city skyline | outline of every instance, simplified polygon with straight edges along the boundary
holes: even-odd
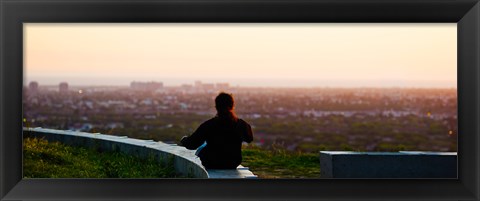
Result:
[[[55,79],[46,78],[48,79],[26,79],[23,86],[28,86],[30,83],[35,82],[41,86],[49,86],[47,87],[57,86],[61,83],[67,83],[71,86],[78,87],[102,87],[106,86],[113,87],[130,87],[132,82],[160,82],[166,87],[181,87],[187,85],[194,86],[196,81],[200,81],[206,84],[220,84],[227,83],[231,87],[255,87],[278,88],[442,88],[446,89],[451,88],[457,88],[446,83],[441,83],[437,82],[436,85],[430,82],[416,83],[413,85],[409,83],[402,83],[402,85],[398,85],[399,81],[383,80],[384,84],[380,85],[362,84],[362,81],[351,82],[348,84],[337,84],[342,81],[334,80],[323,80],[318,82],[325,83],[319,85],[312,81],[304,80],[297,80],[297,83],[287,82],[293,80],[275,80],[270,83],[262,85],[257,85],[253,82],[248,82],[244,83],[223,81],[195,80],[188,81],[182,80],[164,82],[162,79],[157,80],[151,79],[146,79],[142,80],[140,79],[128,81],[128,79],[120,79],[116,82],[106,82],[97,79],[93,79],[85,85],[85,80],[90,78],[78,78],[77,82],[66,79],[61,78]],[[383,81],[376,81],[377,83]],[[280,82],[285,85],[279,84]]]
[[[133,81],[155,81],[162,82],[167,86],[177,86],[183,84],[191,84],[197,80],[213,83],[227,82],[234,86],[254,87],[408,87],[433,88],[456,88],[456,24],[271,24],[67,24],[25,23],[25,83],[36,81],[43,85],[55,85],[61,82],[67,82],[72,85],[114,85],[127,86]]]

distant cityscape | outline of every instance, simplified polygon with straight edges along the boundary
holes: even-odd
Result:
[[[457,139],[457,89],[374,88],[295,88],[249,87],[231,86],[228,82],[212,83],[197,81],[177,86],[164,86],[163,82],[153,81],[146,82],[132,81],[128,87],[118,86],[71,86],[66,82],[62,82],[55,86],[50,85],[44,86],[33,80],[24,89],[24,125],[29,126],[102,133],[165,141],[176,144],[181,136],[191,134],[200,123],[215,115],[213,99],[221,91],[232,93],[236,100],[236,110],[239,117],[251,122],[256,135],[255,145],[268,148],[279,147],[292,151],[347,150],[386,151],[395,150],[455,151]]]
[[[130,88],[133,90],[147,91],[156,92],[160,92],[165,89],[170,89],[174,88],[186,92],[210,92],[216,90],[227,90],[231,88],[230,83],[204,83],[201,81],[195,81],[194,84],[182,84],[177,87],[165,87],[163,82],[149,81],[150,82],[132,81],[130,84]],[[90,90],[98,91],[107,90],[111,90],[118,87],[91,86],[83,87],[75,86],[70,90],[82,90],[84,87],[87,91]],[[29,82],[28,89],[31,94],[37,93],[40,89],[39,83],[35,81]],[[69,84],[66,82],[60,82],[57,89],[61,93],[68,93],[69,89]],[[42,86],[43,90],[55,90],[55,86],[51,85]]]

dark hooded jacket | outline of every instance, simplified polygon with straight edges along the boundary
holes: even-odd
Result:
[[[248,123],[241,119],[234,121],[222,119],[218,117],[215,117],[201,124],[193,134],[187,137],[184,137],[181,141],[182,146],[184,146],[188,149],[194,150],[206,142],[206,146],[201,151],[199,155],[203,166],[208,169],[235,169],[242,161],[242,157],[241,152],[242,142],[246,142],[249,143],[253,141],[253,135],[251,127]]]

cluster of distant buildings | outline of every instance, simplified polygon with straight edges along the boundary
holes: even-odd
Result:
[[[32,94],[38,93],[39,87],[39,86],[38,82],[34,81],[33,81],[29,83],[29,93]],[[68,93],[69,89],[69,86],[67,82],[61,82],[59,85],[59,92],[62,93]]]
[[[193,85],[191,84],[182,84],[179,88],[185,91],[207,91],[222,90],[226,90],[230,88],[230,83],[204,83],[200,81],[195,81]],[[138,91],[157,91],[161,90],[165,88],[163,82],[150,81],[148,82],[134,81],[130,83],[130,89]],[[36,94],[39,90],[39,83],[35,81],[31,81],[28,88],[30,94]],[[68,93],[69,89],[69,84],[66,82],[61,82],[58,86],[59,93]]]
[[[230,88],[230,85],[227,83],[203,83],[200,81],[195,81],[194,85],[185,84],[181,85],[181,88],[184,90],[189,91],[193,90],[200,91],[198,90],[204,91],[208,91],[210,92],[216,90],[225,90]]]
[[[225,90],[230,88],[230,87],[229,83],[204,83],[200,81],[195,81],[194,85],[188,84],[182,84],[179,88],[185,91],[193,91],[191,90],[200,91],[204,91]],[[147,82],[140,82],[134,81],[130,83],[130,88],[134,90],[149,91],[156,91],[160,90],[164,88],[164,86],[162,82],[153,82],[155,81]]]

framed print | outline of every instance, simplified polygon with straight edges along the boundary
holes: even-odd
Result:
[[[424,199],[475,200],[479,199],[478,172],[478,151],[479,9],[478,1],[335,1],[166,1],[158,0],[136,1],[17,1],[3,0],[1,4],[1,117],[0,200],[93,200],[116,199],[151,200],[245,199],[266,200],[342,199]],[[235,133],[229,138],[217,133]]]

